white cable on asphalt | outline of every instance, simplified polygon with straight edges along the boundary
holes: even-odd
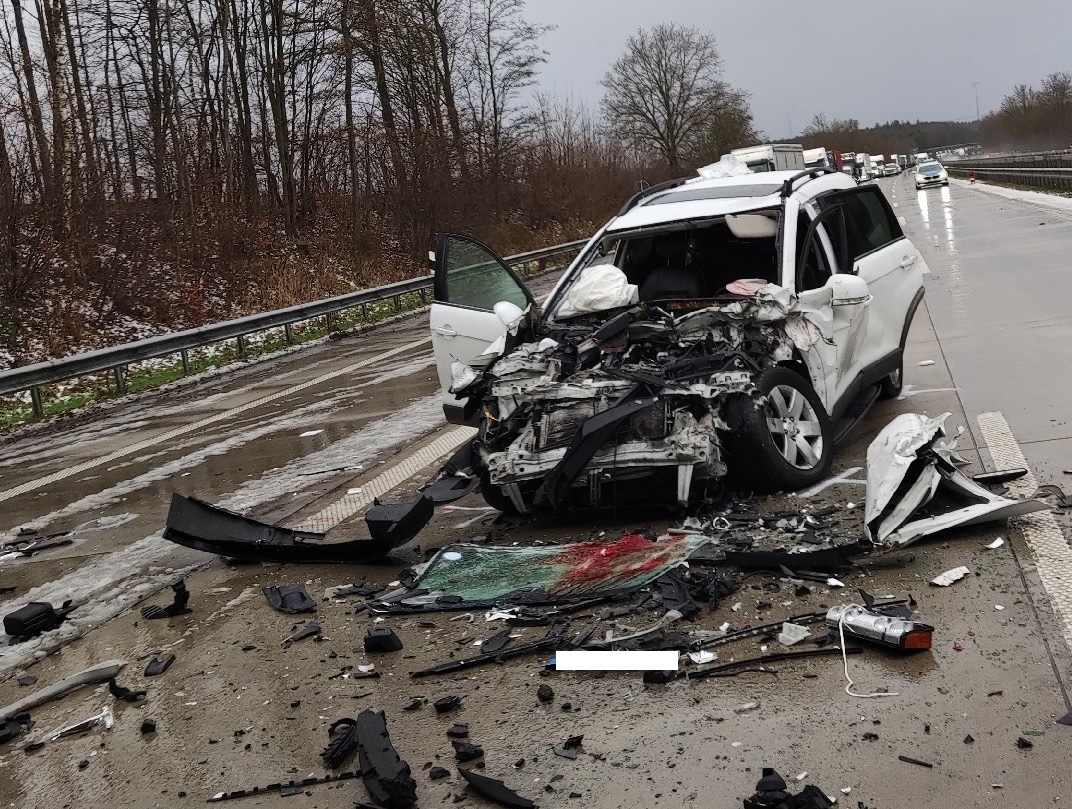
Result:
[[[425,337],[336,370],[209,417],[193,424],[183,425],[117,450],[107,455],[64,468],[44,477],[23,483],[0,493],[1,502],[121,458],[168,440],[178,437],[217,422],[226,420],[244,412],[360,369],[397,355],[417,348],[430,342],[430,337]]]
[[[843,612],[838,622],[838,626],[840,637],[840,646],[843,659],[844,672],[847,683],[844,690],[846,694],[854,697],[863,698],[877,698],[899,696],[899,692],[876,692],[864,694],[858,693],[851,690],[854,685],[854,682],[849,674],[847,654],[845,647],[845,638],[843,628],[845,615]]]

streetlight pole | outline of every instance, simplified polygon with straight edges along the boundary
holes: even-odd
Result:
[[[981,83],[978,81],[973,82],[973,86],[975,94],[976,114],[976,121],[978,122],[980,119],[980,113],[978,93],[978,85]]]

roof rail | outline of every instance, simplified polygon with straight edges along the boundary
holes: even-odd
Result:
[[[792,194],[793,188],[795,182],[802,179],[813,179],[823,174],[838,174],[837,170],[833,168],[825,166],[818,166],[803,171],[784,181],[781,193],[781,198],[785,199]]]
[[[655,193],[673,188],[684,184],[694,179],[698,179],[698,175],[695,175],[662,182],[652,186],[640,190],[627,200],[621,209],[617,212],[616,216],[621,216],[630,210],[638,204],[640,200]]]

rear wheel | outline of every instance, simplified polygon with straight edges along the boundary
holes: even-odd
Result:
[[[830,419],[810,382],[795,372],[782,366],[764,371],[755,384],[764,398],[758,402],[746,396],[735,397],[726,405],[726,421],[735,431],[726,438],[731,455],[728,461],[733,477],[754,491],[796,490],[815,484],[824,478],[831,467],[833,455],[833,430]]]
[[[485,476],[481,478],[480,487],[481,494],[488,505],[508,516],[518,516],[519,513],[513,502],[500,486],[491,483],[488,478]]]

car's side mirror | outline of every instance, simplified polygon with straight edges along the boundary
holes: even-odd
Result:
[[[832,306],[849,306],[867,303],[871,298],[867,282],[858,276],[849,274],[836,274],[831,276],[828,283],[832,291]]]
[[[494,312],[502,324],[509,330],[513,328],[524,316],[524,310],[512,302],[504,300],[495,303],[493,308]]]

